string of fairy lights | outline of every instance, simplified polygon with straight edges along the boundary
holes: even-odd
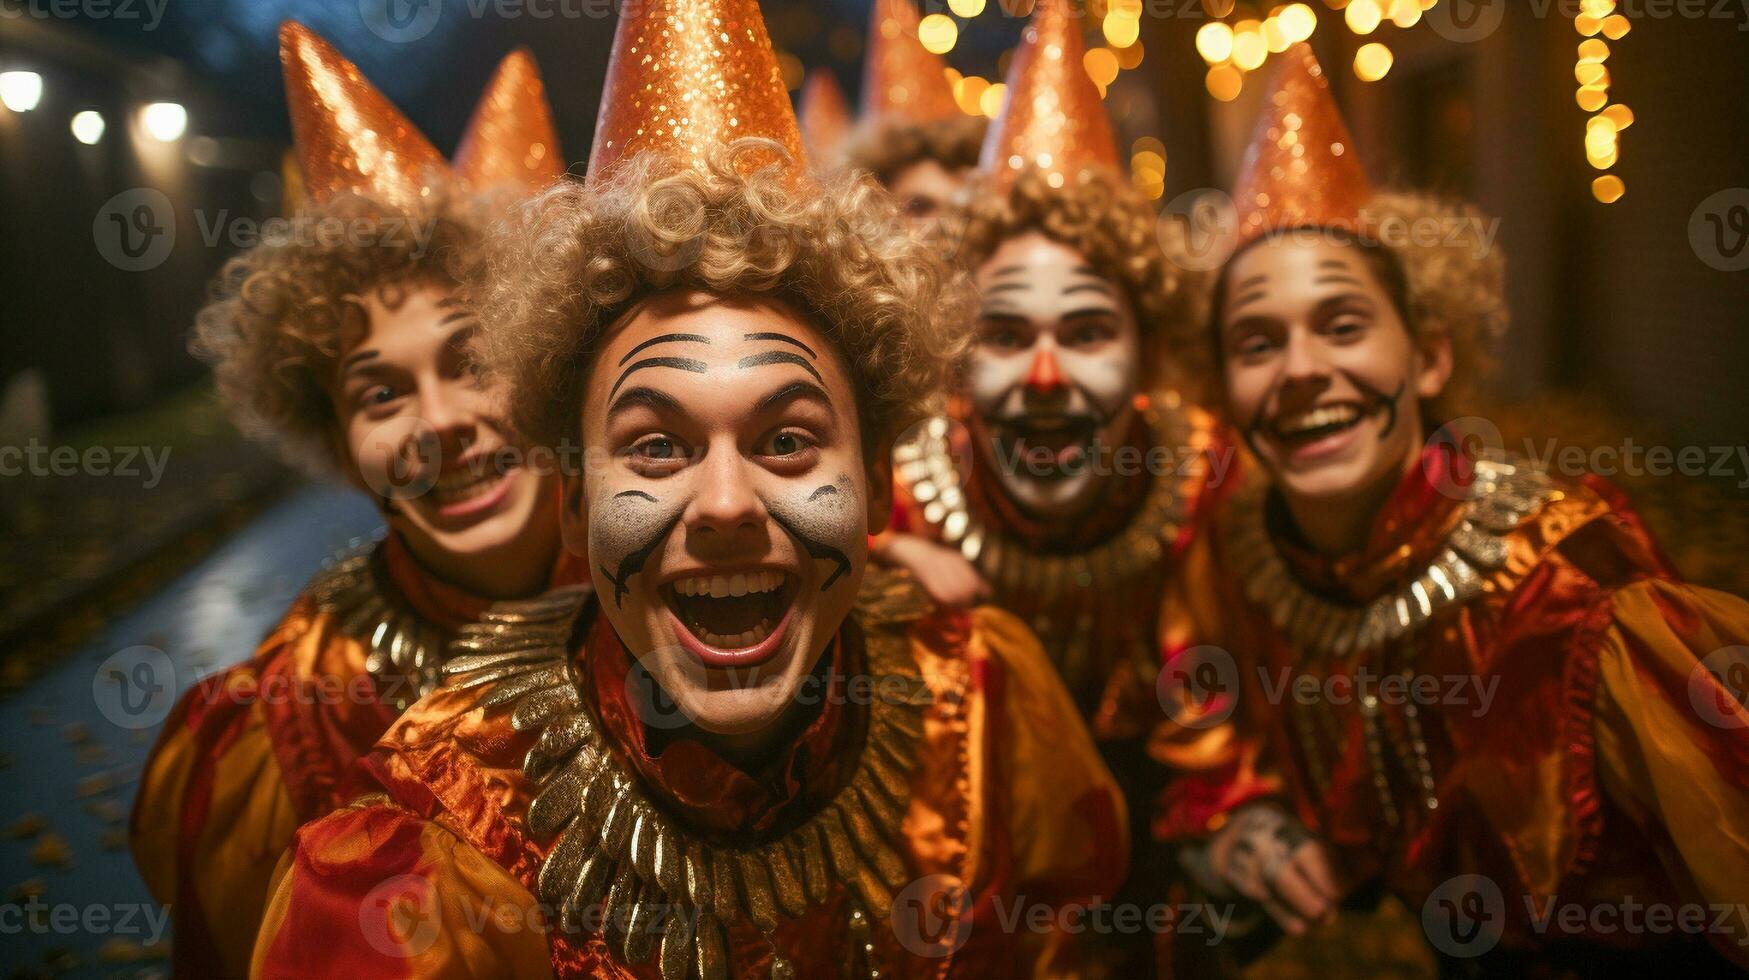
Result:
[[[1616,0],[1582,0],[1580,12],[1575,16],[1575,31],[1586,39],[1579,44],[1575,74],[1578,85],[1575,101],[1588,114],[1584,142],[1588,162],[1601,173],[1591,182],[1594,199],[1604,204],[1612,204],[1625,195],[1625,184],[1620,175],[1610,172],[1620,160],[1620,134],[1634,123],[1634,114],[1627,105],[1610,100],[1611,74],[1607,64],[1611,51],[1609,42],[1624,39],[1633,28],[1628,18],[1616,10]]]
[[[1204,85],[1210,97],[1225,103],[1238,99],[1247,81],[1274,56],[1315,35],[1324,17],[1339,18],[1346,29],[1365,41],[1356,47],[1350,68],[1361,83],[1375,83],[1387,77],[1396,63],[1388,32],[1414,29],[1441,0],[1319,0],[1328,13],[1322,16],[1309,1],[1266,5],[1249,0],[1199,0],[1208,19],[1195,33],[1195,48],[1207,66]],[[1588,114],[1583,141],[1587,160],[1599,173],[1592,182],[1593,198],[1607,206],[1625,195],[1625,183],[1615,170],[1621,155],[1620,134],[1634,123],[1634,114],[1626,105],[1611,101],[1610,44],[1627,36],[1633,27],[1616,0],[1580,0],[1573,26],[1582,37],[1575,68],[1577,105]],[[1122,72],[1141,66],[1145,52],[1140,36],[1145,0],[1084,0],[1083,20],[1105,43],[1089,45],[1083,64],[1103,98]],[[945,56],[955,48],[966,24],[985,12],[988,0],[946,0],[947,9],[923,15],[918,26],[918,40],[931,52]],[[945,70],[956,101],[965,114],[993,117],[1000,111],[1006,92],[1005,83],[975,74],[964,74],[950,67]],[[1165,146],[1155,137],[1142,137],[1131,147],[1131,176],[1135,187],[1152,200],[1164,196]],[[1034,0],[995,0],[1005,16],[1030,16]],[[997,60],[995,78],[1005,76],[1012,50]],[[792,88],[801,83],[801,65],[796,61]]]

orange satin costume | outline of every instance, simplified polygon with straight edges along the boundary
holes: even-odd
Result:
[[[146,764],[131,820],[130,841],[137,865],[153,896],[173,909],[175,970],[189,976],[239,976],[246,970],[273,868],[298,826],[349,801],[345,774],[434,677],[446,638],[483,611],[490,602],[445,585],[425,572],[395,536],[377,546],[334,562],[315,577],[250,659],[202,680],[176,704]],[[554,573],[555,582],[580,581],[582,565],[565,557]],[[393,653],[398,647],[409,670],[397,666]]]
[[[1154,684],[1161,665],[1160,599],[1206,508],[1236,479],[1237,449],[1209,413],[1183,402],[1171,391],[1137,398],[1142,408],[1124,451],[1138,461],[1134,472],[1125,472],[1115,460],[1104,498],[1085,522],[1066,528],[1030,520],[995,482],[990,437],[957,398],[951,414],[926,424],[915,439],[896,447],[895,501],[888,533],[911,533],[959,550],[992,585],[992,603],[1018,616],[1034,630],[1099,742],[1143,737],[1162,715]]]
[[[146,765],[132,818],[131,844],[143,877],[155,897],[173,908],[175,971],[185,976],[238,976],[245,973],[275,862],[298,826],[351,799],[343,779],[352,763],[380,737],[400,711],[436,684],[445,644],[459,626],[476,618],[489,602],[443,584],[421,569],[400,538],[390,535],[380,546],[344,557],[318,574],[249,660],[203,680],[176,705]],[[318,203],[351,192],[394,206],[416,206],[438,180],[469,194],[533,189],[558,178],[564,170],[538,70],[527,51],[515,51],[501,62],[469,122],[452,166],[345,58],[307,28],[288,21],[280,31],[281,60],[305,188]],[[587,581],[586,565],[560,550],[548,586]]]
[[[1749,844],[1739,827],[1749,811],[1749,715],[1700,661],[1718,649],[1749,640],[1749,602],[1680,583],[1625,500],[1601,479],[1551,480],[1523,461],[1493,489],[1468,500],[1451,488],[1472,488],[1500,474],[1436,443],[1377,515],[1368,543],[1359,553],[1331,562],[1299,546],[1279,505],[1262,492],[1239,494],[1225,506],[1188,567],[1221,586],[1221,601],[1212,607],[1179,592],[1171,619],[1175,652],[1187,661],[1212,662],[1197,644],[1216,644],[1237,660],[1237,675],[1185,699],[1180,728],[1156,739],[1157,757],[1185,774],[1161,798],[1153,830],[1162,839],[1184,841],[1210,834],[1243,802],[1277,798],[1332,849],[1338,867],[1352,882],[1381,881],[1415,913],[1447,879],[1474,872],[1497,882],[1506,906],[1495,966],[1515,973],[1533,963],[1644,950],[1674,968],[1677,956],[1711,958],[1666,936],[1534,930],[1531,911],[1553,900],[1580,905],[1741,902],[1749,882]],[[1394,594],[1408,601],[1385,617],[1414,625],[1375,631],[1348,645],[1322,642],[1342,632],[1324,602],[1352,609]],[[1435,589],[1413,590],[1452,550],[1479,575],[1468,599],[1442,605]],[[1363,672],[1426,680],[1420,696],[1348,684]],[[1745,948],[1715,935],[1717,949],[1742,966]],[[1430,598],[1431,616],[1415,607]]]
[[[461,674],[403,716],[364,763],[380,791],[301,829],[281,866],[253,966],[258,976],[368,975],[669,976],[842,976],[878,967],[881,976],[1019,976],[1041,968],[1072,969],[1075,951],[1063,934],[1002,928],[998,908],[1015,901],[1055,908],[1108,895],[1125,870],[1123,804],[1036,643],[1019,622],[996,610],[936,615],[900,574],[871,572],[862,598],[820,663],[830,690],[773,761],[750,773],[721,758],[688,731],[645,722],[627,688],[631,659],[603,616],[568,605],[553,662],[532,673],[502,674],[487,688]],[[843,697],[845,678],[914,680],[918,699]],[[483,650],[520,615],[510,603],[479,630]],[[580,742],[571,762],[553,762],[555,747]],[[360,909],[380,906],[385,915],[360,929]],[[579,788],[569,782],[583,766],[598,766]],[[918,928],[888,927],[884,912],[892,912]],[[943,881],[965,886],[945,899],[934,889]],[[558,698],[577,712],[553,721]],[[881,863],[886,840],[898,863]]]

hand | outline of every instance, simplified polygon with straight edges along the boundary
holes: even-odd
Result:
[[[989,598],[992,590],[973,565],[959,552],[914,535],[896,534],[887,544],[880,557],[889,564],[904,568],[912,573],[922,587],[938,605],[949,608],[967,608]]]
[[[1302,935],[1312,924],[1332,917],[1341,896],[1326,849],[1297,821],[1273,803],[1242,808],[1209,842],[1209,867],[1217,881],[1239,894],[1256,901],[1288,935]]]

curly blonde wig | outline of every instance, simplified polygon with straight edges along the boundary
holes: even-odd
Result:
[[[615,323],[640,302],[663,292],[695,290],[721,295],[769,294],[792,306],[835,344],[856,387],[864,448],[871,457],[904,426],[932,410],[964,339],[964,287],[948,266],[904,230],[886,193],[865,178],[833,175],[808,186],[791,185],[778,165],[752,169],[749,160],[783,154],[777,143],[746,137],[724,147],[698,170],[656,153],[638,154],[587,186],[561,185],[525,204],[494,244],[479,345],[484,366],[508,381],[512,419],[525,435],[546,445],[580,444],[581,401],[592,362]]]
[[[1330,232],[1337,240],[1360,249],[1414,337],[1448,337],[1454,361],[1450,380],[1440,395],[1423,403],[1427,425],[1433,426],[1460,416],[1493,374],[1494,352],[1509,326],[1503,254],[1494,239],[1495,222],[1473,206],[1416,193],[1382,192],[1375,195],[1363,213],[1360,233]],[[1208,376],[1220,378],[1219,328],[1223,314],[1230,259],[1212,286],[1203,352],[1211,359]]]
[[[189,350],[212,367],[220,399],[241,432],[273,445],[286,460],[316,474],[332,474],[345,465],[331,393],[341,357],[369,331],[362,299],[376,291],[392,304],[395,290],[425,280],[452,287],[476,274],[486,203],[442,196],[417,213],[404,212],[359,196],[348,195],[296,214],[279,234],[227,262],[212,284],[209,301],[198,314]]]
[[[1055,188],[1041,171],[1024,171],[1006,193],[991,190],[985,181],[975,185],[959,207],[943,221],[944,233],[958,244],[951,250],[958,264],[973,273],[1007,240],[1034,230],[1081,253],[1095,270],[1119,286],[1136,317],[1142,340],[1144,384],[1183,383],[1177,364],[1179,350],[1198,342],[1183,286],[1181,269],[1166,258],[1153,209],[1121,175],[1105,169],[1084,171],[1081,179]]]
[[[984,116],[969,116],[928,122],[878,121],[857,127],[845,141],[841,163],[846,169],[866,171],[884,186],[890,186],[900,173],[917,163],[932,159],[950,172],[976,166],[988,123]]]

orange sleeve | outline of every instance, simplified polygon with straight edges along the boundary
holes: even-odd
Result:
[[[1157,840],[1196,838],[1215,829],[1231,811],[1244,803],[1280,792],[1280,780],[1265,766],[1262,736],[1242,730],[1243,719],[1232,701],[1204,690],[1194,680],[1199,668],[1218,658],[1238,669],[1216,672],[1235,682],[1245,669],[1221,612],[1226,608],[1219,590],[1227,585],[1208,531],[1205,527],[1187,545],[1163,595],[1160,618],[1160,645],[1163,675],[1156,687],[1165,714],[1149,735],[1149,755],[1170,771],[1170,780],[1155,805],[1152,831]]]
[[[303,827],[279,864],[249,971],[252,977],[279,978],[337,977],[404,978],[449,977],[545,977],[553,975],[544,921],[533,895],[509,873],[442,826],[379,799],[362,801]]]
[[[144,770],[130,830],[130,842],[137,863],[154,897],[170,906],[175,934],[174,959],[177,972],[190,975],[241,975],[246,968],[274,861],[290,840],[298,822],[277,764],[263,713],[253,697],[255,678],[251,664],[244,664],[205,680],[187,694],[174,711]]]
[[[1597,774],[1602,791],[1644,829],[1662,866],[1689,901],[1734,904],[1744,901],[1749,872],[1749,709],[1714,674],[1749,669],[1749,602],[1723,593],[1651,579],[1619,590],[1612,600],[1612,620],[1598,655],[1598,692],[1594,718]],[[1716,937],[1720,950],[1741,965],[1749,965],[1749,952],[1724,937]]]
[[[993,732],[1009,800],[1007,825],[1014,895],[1059,906],[1111,899],[1127,873],[1129,837],[1128,814],[1122,794],[1096,748],[1074,704],[1035,636],[1019,619],[994,607],[981,607],[972,612],[972,643],[982,646],[982,655],[1001,663],[1000,728]],[[1058,975],[1077,961],[1067,935],[1045,935],[1032,944],[1033,933],[1022,930],[1023,952],[1032,966],[1031,975]]]

